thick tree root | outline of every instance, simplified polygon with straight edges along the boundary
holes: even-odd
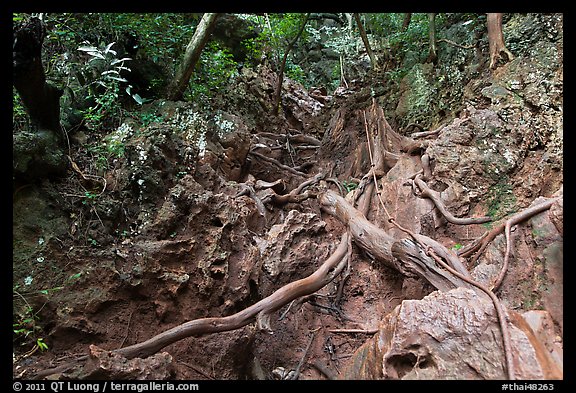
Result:
[[[420,196],[429,198],[440,212],[446,219],[449,222],[453,224],[460,225],[480,224],[492,221],[491,220],[491,217],[487,216],[483,217],[463,218],[456,217],[451,214],[445,207],[438,192],[431,189],[428,186],[422,179],[420,176],[416,176],[414,181],[417,186],[421,191]]]

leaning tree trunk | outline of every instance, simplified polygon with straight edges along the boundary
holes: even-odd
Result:
[[[194,68],[200,57],[202,51],[206,44],[215,25],[216,21],[220,13],[205,13],[199,23],[192,38],[187,47],[182,62],[178,68],[175,78],[169,86],[167,96],[168,100],[181,100],[188,84]]]
[[[372,50],[365,30],[361,22],[360,17],[358,13],[354,13],[354,18],[358,27],[360,34],[364,44],[371,63],[372,69],[376,70],[378,68],[378,64],[376,60],[375,56]]]
[[[42,63],[41,54],[42,46],[46,33],[44,23],[39,18],[33,17],[13,27],[13,84],[18,93],[29,116],[31,125],[30,129],[18,130],[13,136],[13,167],[14,175],[30,180],[53,175],[61,175],[65,173],[68,162],[63,149],[65,141],[60,124],[60,106],[59,101],[62,94],[62,90],[48,83]]]
[[[308,12],[298,32],[292,41],[288,45],[284,54],[280,67],[277,85],[276,87],[274,99],[273,113],[276,117],[278,114],[280,105],[281,97],[281,93],[284,73],[288,55],[299,38],[303,32],[310,15]]]
[[[489,68],[492,69],[496,68],[498,62],[502,57],[502,52],[507,56],[507,60],[510,61],[514,59],[513,54],[507,49],[505,45],[502,27],[502,13],[487,13],[487,23],[490,58],[490,63]]]

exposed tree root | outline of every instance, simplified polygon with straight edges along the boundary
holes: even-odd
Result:
[[[332,255],[312,274],[305,278],[289,283],[272,294],[249,307],[232,315],[224,317],[213,317],[196,319],[171,328],[143,342],[112,351],[128,359],[139,357],[145,358],[154,354],[169,345],[188,337],[233,330],[247,325],[258,319],[264,329],[268,329],[267,320],[272,312],[276,311],[296,298],[314,293],[332,281],[342,270],[346,265],[348,242],[348,234],[344,232],[339,245]],[[35,380],[70,368],[87,359],[86,355],[72,363],[53,369],[41,371],[34,376]]]
[[[509,259],[512,248],[512,243],[510,237],[511,227],[533,216],[550,208],[559,198],[557,197],[548,200],[542,203],[526,209],[521,212],[516,214],[506,221],[504,227],[506,242],[506,250],[502,268],[500,273],[492,286],[492,290],[497,290],[502,282],[506,273],[508,267]]]
[[[465,218],[459,218],[452,215],[445,207],[438,192],[431,189],[428,186],[422,179],[421,176],[416,176],[414,181],[419,189],[421,190],[420,196],[425,197],[431,199],[436,207],[445,218],[449,222],[453,224],[460,225],[465,225],[486,223],[491,221],[491,217],[487,216],[483,217]]]
[[[310,364],[323,374],[330,380],[337,380],[338,376],[332,371],[325,366],[317,360],[310,363]]]
[[[308,175],[293,168],[283,164],[274,159],[275,158],[268,157],[264,155],[253,150],[252,150],[248,153],[252,155],[253,155],[263,160],[271,163],[282,169],[287,171],[295,175],[300,176],[307,177]]]
[[[510,222],[509,228],[531,217],[532,216],[550,208],[561,197],[557,197],[548,200],[540,204],[530,207],[515,215],[506,221],[500,223],[489,231],[485,233],[473,242],[461,249],[458,255],[462,257],[468,257],[472,256],[470,260],[470,265],[473,265],[491,242],[501,233],[505,231],[508,222]],[[507,267],[507,259],[510,257],[505,257],[505,264],[500,275],[503,276]],[[508,232],[507,241],[507,255],[512,250],[508,250],[511,246],[508,245],[510,235]],[[498,279],[492,287],[497,288],[500,284],[502,279]]]
[[[313,137],[307,135],[299,134],[278,134],[265,132],[262,132],[255,135],[263,137],[277,140],[282,139],[287,140],[291,143],[302,143],[318,147],[321,146],[321,141]]]
[[[482,291],[492,299],[501,328],[508,376],[513,379],[515,375],[506,316],[498,299],[491,290],[474,281],[456,254],[429,237],[414,233],[400,226],[386,209],[380,191],[377,187],[377,178],[385,174],[387,164],[386,157],[397,159],[397,153],[407,146],[416,146],[409,138],[403,137],[393,131],[385,120],[382,108],[378,107],[374,99],[368,117],[365,110],[364,119],[371,164],[369,171],[362,179],[351,203],[332,190],[324,189],[320,192],[304,189],[319,182],[327,177],[327,173],[320,173],[310,178],[306,174],[255,151],[250,151],[251,154],[295,175],[308,178],[288,194],[279,195],[271,188],[281,186],[280,181],[270,183],[264,182],[257,185],[257,189],[268,189],[269,193],[263,197],[257,197],[254,182],[247,182],[236,196],[249,194],[255,201],[259,212],[265,214],[264,204],[268,202],[280,205],[290,202],[300,202],[307,198],[316,197],[323,211],[337,218],[346,228],[336,249],[313,274],[283,286],[269,296],[230,316],[201,318],[183,323],[142,342],[112,351],[128,359],[151,356],[169,345],[189,337],[234,330],[255,322],[260,329],[271,331],[270,320],[271,314],[295,300],[313,294],[335,279],[351,263],[351,240],[376,260],[408,277],[420,276],[440,291],[446,291],[458,287],[464,287]],[[397,239],[366,219],[373,193],[375,192],[391,223],[406,233],[408,237]],[[528,209],[514,216],[498,228],[507,232],[507,250],[503,268],[494,286],[500,283],[505,273],[511,247],[509,239],[510,228],[519,222],[550,207],[559,198],[555,198]],[[437,192],[430,189],[418,172],[413,181],[421,191],[421,195],[430,198],[449,221],[455,224],[465,224],[487,222],[486,218],[462,219],[453,217],[444,207]],[[51,370],[44,370],[34,375],[36,379],[67,370],[87,360],[89,356],[85,356]],[[423,155],[422,161],[425,178],[432,178],[428,155]],[[481,242],[490,242],[498,233],[492,231]],[[298,372],[305,360],[306,352],[298,366]],[[329,373],[312,363],[317,368],[330,378]],[[313,339],[313,334],[308,345],[309,349]]]

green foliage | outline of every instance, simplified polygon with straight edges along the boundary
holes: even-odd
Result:
[[[129,82],[123,76],[124,73],[132,71],[124,63],[133,59],[127,57],[117,58],[117,52],[112,49],[114,42],[108,44],[103,48],[98,48],[86,42],[87,45],[79,46],[78,51],[84,52],[90,56],[81,72],[85,76],[88,81],[91,75],[94,79],[87,84],[89,93],[89,97],[96,101],[94,105],[89,107],[84,113],[84,119],[88,128],[95,130],[105,126],[105,121],[112,120],[112,126],[116,126],[122,109],[121,105],[119,101],[121,85]],[[131,96],[139,104],[143,104],[143,99],[137,94],[131,92],[132,86],[128,84],[125,88],[126,93]]]
[[[145,127],[155,122],[160,122],[163,120],[163,116],[154,114],[154,113],[141,112],[139,115],[139,118],[143,126]]]
[[[64,286],[59,286],[52,288],[39,290],[27,293],[21,293],[19,284],[13,285],[13,338],[14,342],[22,346],[28,346],[32,345],[32,350],[40,349],[42,351],[48,350],[48,346],[41,335],[43,329],[39,326],[40,318],[38,315],[41,309],[35,312],[28,302],[25,296],[41,294],[46,296],[56,291],[64,289]],[[64,281],[64,285],[71,284],[82,276],[82,271],[70,276]]]
[[[264,16],[244,15],[245,18],[250,19],[258,23],[260,30],[258,37],[243,41],[242,44],[247,50],[247,56],[250,62],[258,63],[265,58],[272,59],[276,66],[279,67],[282,58],[290,42],[296,37],[306,15],[302,13],[284,13],[282,14],[267,14]],[[305,72],[289,58],[286,65],[286,75],[293,79],[303,82],[305,79]],[[309,32],[306,28],[298,40],[304,42],[309,39]]]
[[[512,186],[507,176],[498,181],[498,182],[490,188],[486,197],[486,201],[488,209],[488,215],[495,221],[500,219],[516,211],[516,198],[513,193]]]
[[[48,345],[45,343],[43,338],[40,337],[36,339],[36,344],[38,348],[42,351],[44,351],[48,350]]]
[[[93,203],[98,197],[100,195],[89,191],[87,191],[84,193],[84,197],[85,199],[81,202],[84,204],[93,204]]]
[[[196,28],[201,15],[187,14],[163,13],[124,13],[120,14],[103,14],[106,20],[106,24],[119,33],[130,33],[139,37],[139,48],[143,54],[151,59],[155,62],[165,65],[172,69],[176,67],[182,56],[185,48]]]
[[[39,348],[42,352],[48,349],[47,345],[39,334],[42,332],[42,328],[37,324],[39,320],[38,312],[34,312],[34,311],[24,296],[18,291],[20,285],[15,285],[13,288],[13,295],[15,299],[19,299],[23,301],[25,307],[14,307],[13,322],[13,339],[14,343],[18,343],[22,346],[26,346],[33,345],[33,350]]]
[[[223,47],[218,42],[209,42],[203,50],[196,70],[192,75],[187,93],[187,99],[194,100],[209,98],[212,92],[218,91],[221,87],[230,82],[231,79],[238,75],[237,64],[234,60],[232,55],[228,49]]]
[[[126,148],[125,143],[114,134],[109,134],[100,141],[91,144],[87,146],[87,151],[93,155],[93,160],[97,169],[104,171],[110,167],[110,162],[115,159],[124,157]]]
[[[343,187],[345,188],[347,193],[348,193],[353,190],[355,190],[358,186],[359,185],[354,182],[349,182],[345,180],[345,181],[342,182]]]
[[[295,64],[290,61],[287,61],[285,69],[285,74],[291,79],[297,81],[306,87],[309,87],[310,84],[304,71],[299,65]]]
[[[198,21],[198,15],[191,14],[159,13],[63,13],[59,14],[46,14],[45,19],[48,25],[48,40],[67,48],[73,48],[85,40],[97,42],[97,46],[102,46],[109,42],[119,41],[127,34],[139,37],[138,49],[146,56],[159,63],[173,67],[180,58],[186,45],[194,31]]]
[[[13,130],[21,130],[29,128],[30,124],[28,115],[24,107],[21,99],[16,89],[13,87]]]

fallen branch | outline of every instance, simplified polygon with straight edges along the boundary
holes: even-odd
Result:
[[[308,344],[305,350],[303,355],[290,379],[295,380],[299,379],[301,368],[310,349],[312,344],[315,337],[315,332],[314,330],[311,334]]]

